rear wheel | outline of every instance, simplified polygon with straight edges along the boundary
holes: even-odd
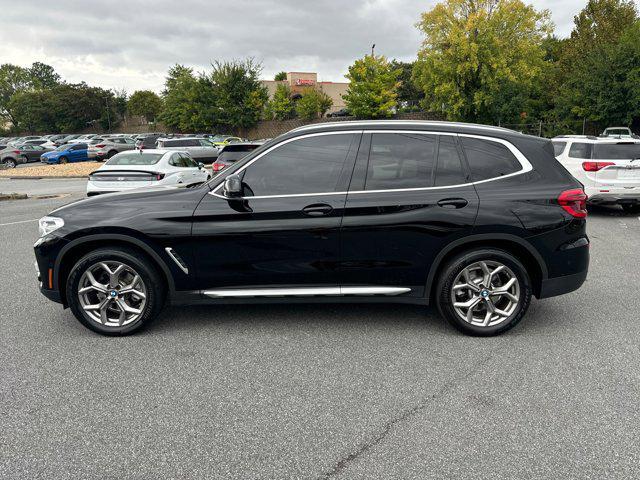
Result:
[[[107,155],[107,159],[109,159],[118,153],[117,151],[111,150],[113,151],[109,151]]]
[[[508,252],[495,249],[481,249],[461,254],[451,260],[446,266],[439,281],[437,289],[437,305],[442,315],[455,327],[467,334],[482,336],[498,335],[514,327],[524,316],[529,306],[531,298],[531,284],[529,275],[520,261]]]
[[[11,158],[5,160],[4,163],[8,168],[16,168],[17,163],[15,162],[17,161]]]
[[[621,206],[626,213],[635,214],[640,213],[640,204],[622,204]]]
[[[164,287],[158,280],[160,274],[152,263],[138,253],[124,248],[106,248],[96,250],[82,257],[73,268],[68,278],[66,291],[67,301],[76,318],[86,327],[104,335],[126,335],[131,334],[147,326],[159,313],[164,303]]]
[[[60,164],[64,164],[68,163],[68,159],[67,158],[63,156],[64,157],[60,157],[59,162]]]

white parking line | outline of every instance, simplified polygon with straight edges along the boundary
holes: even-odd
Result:
[[[26,220],[13,222],[5,223],[0,224],[0,226],[7,226],[12,225],[25,223],[38,221],[38,219],[32,219],[30,220]]]

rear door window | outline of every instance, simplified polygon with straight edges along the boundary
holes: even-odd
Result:
[[[590,159],[592,151],[592,144],[579,142],[575,142],[571,144],[569,152],[569,157],[580,159]]]
[[[501,143],[489,140],[467,137],[460,138],[470,168],[473,181],[480,181],[499,177],[515,173],[522,169],[522,166],[508,147]]]
[[[436,135],[406,132],[408,133],[374,133],[372,137],[371,146],[365,184],[365,190],[388,190],[410,188],[422,188],[432,186],[433,182],[432,178],[435,161]]]

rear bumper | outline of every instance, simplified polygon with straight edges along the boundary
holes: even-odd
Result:
[[[548,298],[568,293],[576,290],[580,288],[586,279],[588,271],[584,269],[584,271],[574,274],[542,280],[539,299]]]
[[[620,188],[604,186],[600,186],[598,187],[586,187],[585,192],[588,196],[588,202],[592,204],[606,204],[629,203],[638,203],[640,200],[640,187]]]

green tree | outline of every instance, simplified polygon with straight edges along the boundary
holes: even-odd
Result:
[[[527,98],[545,66],[543,40],[553,31],[548,11],[538,11],[519,0],[446,0],[424,14],[417,26],[425,36],[413,73],[414,80],[425,94],[424,106],[431,110],[442,111],[451,119],[493,122],[507,110],[510,117],[514,112],[513,99],[514,93],[519,99]],[[508,108],[505,102],[511,102],[513,106]]]
[[[406,103],[410,106],[416,105],[424,99],[424,93],[416,85],[412,77],[414,62],[404,62],[396,60],[392,60],[390,63],[392,69],[401,71],[400,72],[398,80],[400,83],[397,90],[397,101]]]
[[[119,119],[115,106],[115,98],[113,92],[96,87],[91,87],[83,83],[77,84],[62,83],[45,90],[23,90],[13,95],[9,105],[14,117],[14,128],[19,131],[40,132],[59,132],[66,133],[77,132],[89,126],[98,124],[105,128],[118,126]]]
[[[213,126],[224,131],[230,131],[234,129],[251,127],[260,120],[265,105],[268,100],[268,92],[258,79],[262,69],[261,65],[252,59],[223,62],[214,62],[212,72],[207,77],[212,87],[215,109],[213,117]]]
[[[332,99],[323,91],[310,88],[305,91],[296,103],[296,111],[298,116],[306,120],[311,120],[322,117],[331,107],[333,103]]]
[[[183,131],[191,129],[196,112],[195,106],[192,102],[198,97],[199,81],[194,74],[192,69],[181,65],[174,65],[168,72],[163,93],[164,106],[160,118],[167,127]]]
[[[2,64],[0,67],[0,119],[15,123],[15,119],[11,111],[9,104],[14,94],[27,90],[29,86],[29,74],[28,70],[22,67],[10,64]]]
[[[384,56],[376,56],[368,55],[363,58],[356,60],[354,64],[349,67],[349,72],[346,76],[350,81],[347,92],[343,97],[350,114],[360,118],[378,118],[391,116],[397,103],[397,91],[400,85],[399,78],[401,74],[401,70],[393,68]]]
[[[162,99],[154,92],[147,90],[141,90],[133,93],[127,103],[127,108],[130,114],[144,117],[147,122],[154,122],[157,116],[161,113],[163,106]]]
[[[278,72],[274,77],[274,80],[277,81],[285,81],[287,78],[287,72],[281,71],[282,72]]]
[[[61,83],[61,78],[59,74],[55,72],[54,68],[46,64],[39,62],[35,62],[28,70],[28,74],[30,86],[32,89],[39,90],[50,89],[55,87]]]
[[[637,106],[639,99],[636,83],[638,72],[638,46],[640,42],[637,11],[633,2],[624,0],[589,0],[586,6],[574,19],[575,26],[565,46],[560,63],[561,72],[560,81],[561,87],[557,93],[556,113],[559,117],[575,120],[585,119],[599,123],[603,127],[612,124],[628,124],[640,115]]]
[[[295,114],[295,104],[291,97],[291,88],[286,84],[282,84],[277,86],[272,99],[267,102],[265,109],[265,117],[268,119],[284,120],[292,118]]]

